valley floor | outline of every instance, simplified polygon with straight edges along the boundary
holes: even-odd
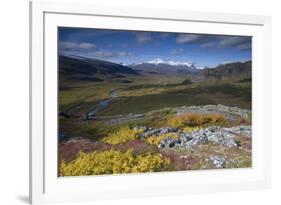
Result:
[[[64,83],[59,92],[59,152],[60,176],[96,175],[107,174],[117,174],[147,172],[195,170],[225,168],[244,168],[251,167],[252,162],[251,153],[252,147],[251,124],[251,82],[247,80],[236,79],[228,80],[206,81],[186,80],[186,76],[153,76],[127,77],[125,82],[117,82],[113,80],[98,83],[74,82]]]

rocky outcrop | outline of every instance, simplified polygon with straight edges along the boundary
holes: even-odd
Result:
[[[178,115],[186,113],[192,113],[207,114],[220,113],[224,114],[229,117],[230,117],[233,115],[237,115],[244,119],[250,119],[251,117],[251,111],[246,109],[242,109],[237,107],[232,107],[219,104],[218,105],[214,105],[196,106],[185,106],[179,107],[174,109]]]
[[[241,125],[239,126],[238,126],[230,128],[223,128],[224,130],[232,132],[236,134],[240,134],[244,135],[248,137],[251,137],[252,135],[252,130],[251,126]]]
[[[144,131],[140,136],[141,138],[145,138],[149,137],[153,135],[161,135],[169,133],[175,133],[180,131],[176,128],[168,127],[159,128],[157,129],[142,127],[138,128],[141,129],[145,130]],[[136,126],[134,129],[138,129]]]
[[[235,140],[237,135],[243,135],[250,138],[252,134],[252,130],[251,126],[241,125],[229,128],[223,128],[219,126],[213,126],[206,128],[199,129],[192,132],[183,132],[176,128],[166,127],[154,129],[145,127],[146,126],[140,127],[134,127],[134,130],[142,129],[144,132],[139,135],[140,139],[144,139],[148,137],[161,135],[169,133],[175,133],[178,135],[178,139],[168,137],[162,140],[158,146],[161,148],[165,148],[180,147],[191,148],[196,145],[202,144],[211,143],[224,146],[230,148],[239,146]]]
[[[242,134],[248,137],[251,137],[251,127],[249,126],[240,126],[229,128],[222,128],[218,126],[213,126],[211,127],[197,130],[189,133],[187,132],[178,132],[179,137],[177,138],[179,139],[167,138],[165,139],[160,142],[159,147],[165,148],[180,147],[191,148],[197,145],[209,143],[211,143],[224,146],[230,148],[239,146],[235,140],[236,136],[240,134]]]
[[[224,168],[226,163],[226,159],[223,157],[216,156],[212,156],[209,158],[205,160],[207,161],[211,161],[211,163],[212,163],[214,167],[219,168]]]

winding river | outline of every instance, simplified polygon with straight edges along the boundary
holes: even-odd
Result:
[[[107,99],[102,100],[98,102],[98,105],[94,107],[91,111],[86,114],[86,120],[87,120],[96,115],[96,113],[105,108],[106,108],[113,99],[118,97],[118,93],[117,90],[112,90],[111,92],[110,90],[109,96],[111,96]]]

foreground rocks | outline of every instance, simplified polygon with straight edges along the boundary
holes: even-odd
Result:
[[[75,159],[77,155],[80,151],[87,153],[95,151],[98,152],[113,150],[125,151],[131,148],[136,155],[148,153],[153,154],[160,153],[163,157],[168,158],[171,162],[173,170],[187,170],[231,168],[234,167],[251,167],[251,135],[252,131],[251,126],[242,125],[228,128],[213,126],[196,130],[192,132],[184,132],[179,129],[169,127],[157,128],[157,129],[145,127],[135,127],[134,130],[143,130],[137,139],[122,143],[113,145],[100,141],[91,140],[87,138],[80,137],[70,138],[59,143],[59,161],[69,162]],[[146,140],[149,137],[157,137],[160,136],[159,140],[163,139],[159,142],[158,147]],[[172,136],[168,134],[172,132]]]
[[[252,134],[252,130],[251,126],[241,125],[229,128],[223,128],[219,126],[213,126],[206,128],[199,129],[195,131],[191,132],[183,132],[176,128],[166,127],[156,129],[144,127],[136,127],[133,129],[142,129],[144,132],[140,135],[140,139],[144,139],[148,137],[161,135],[169,133],[176,133],[179,137],[176,139],[168,137],[161,141],[158,146],[162,148],[183,147],[187,148],[191,148],[196,145],[202,144],[211,143],[224,146],[230,148],[239,146],[235,140],[237,135],[242,135],[246,137],[250,138]]]
[[[168,138],[165,139],[160,142],[159,147],[165,148],[180,147],[191,148],[196,145],[202,144],[211,143],[224,146],[230,148],[239,146],[238,145],[238,144],[235,140],[236,136],[242,134],[247,137],[251,137],[251,127],[249,126],[238,126],[230,128],[222,128],[218,126],[214,126],[210,127],[201,129],[191,132],[187,133],[188,132],[180,132],[178,131],[179,138],[178,139]]]
[[[113,148],[119,150],[126,150],[132,147],[136,153],[146,152],[153,153],[158,153],[158,148],[148,143],[144,139],[151,137],[155,137],[169,133],[173,133],[177,137],[168,137],[160,141],[158,147],[162,150],[173,150],[171,148],[187,148],[194,151],[197,145],[212,144],[222,146],[225,148],[230,148],[239,147],[239,137],[244,139],[243,149],[249,153],[251,150],[251,140],[252,130],[251,126],[241,125],[236,127],[225,128],[218,126],[213,126],[196,130],[191,132],[182,132],[180,129],[168,127],[158,128],[156,129],[144,127],[134,127],[135,130],[140,129],[144,131],[140,134],[139,139],[127,142],[128,143],[113,146],[109,144],[100,141],[96,141],[81,137],[72,138],[64,141],[59,144],[60,153],[59,158],[68,162],[74,159],[79,151],[85,152],[98,151],[105,151]],[[213,166],[217,168],[220,168],[224,166],[226,158],[222,159],[221,157],[214,156],[206,158],[207,161],[212,162]],[[181,156],[181,160],[185,159]]]
[[[223,157],[216,156],[212,156],[209,158],[205,160],[207,161],[211,161],[211,162],[215,168],[224,168],[226,163],[226,159]]]
[[[175,133],[179,132],[179,129],[170,127],[165,127],[156,129],[144,127],[136,127],[133,129],[142,129],[144,131],[140,136],[141,138],[145,138],[149,137],[153,135],[161,135],[169,133]]]

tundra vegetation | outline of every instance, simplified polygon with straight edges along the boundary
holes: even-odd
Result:
[[[97,74],[95,79],[68,79],[60,78],[59,93],[59,160],[60,168],[59,176],[99,175],[106,174],[117,174],[168,171],[180,171],[204,169],[229,168],[244,168],[251,167],[252,160],[251,155],[251,80],[242,76],[227,78],[201,78],[200,74],[150,74],[141,72],[137,75],[125,74],[107,77]]]

